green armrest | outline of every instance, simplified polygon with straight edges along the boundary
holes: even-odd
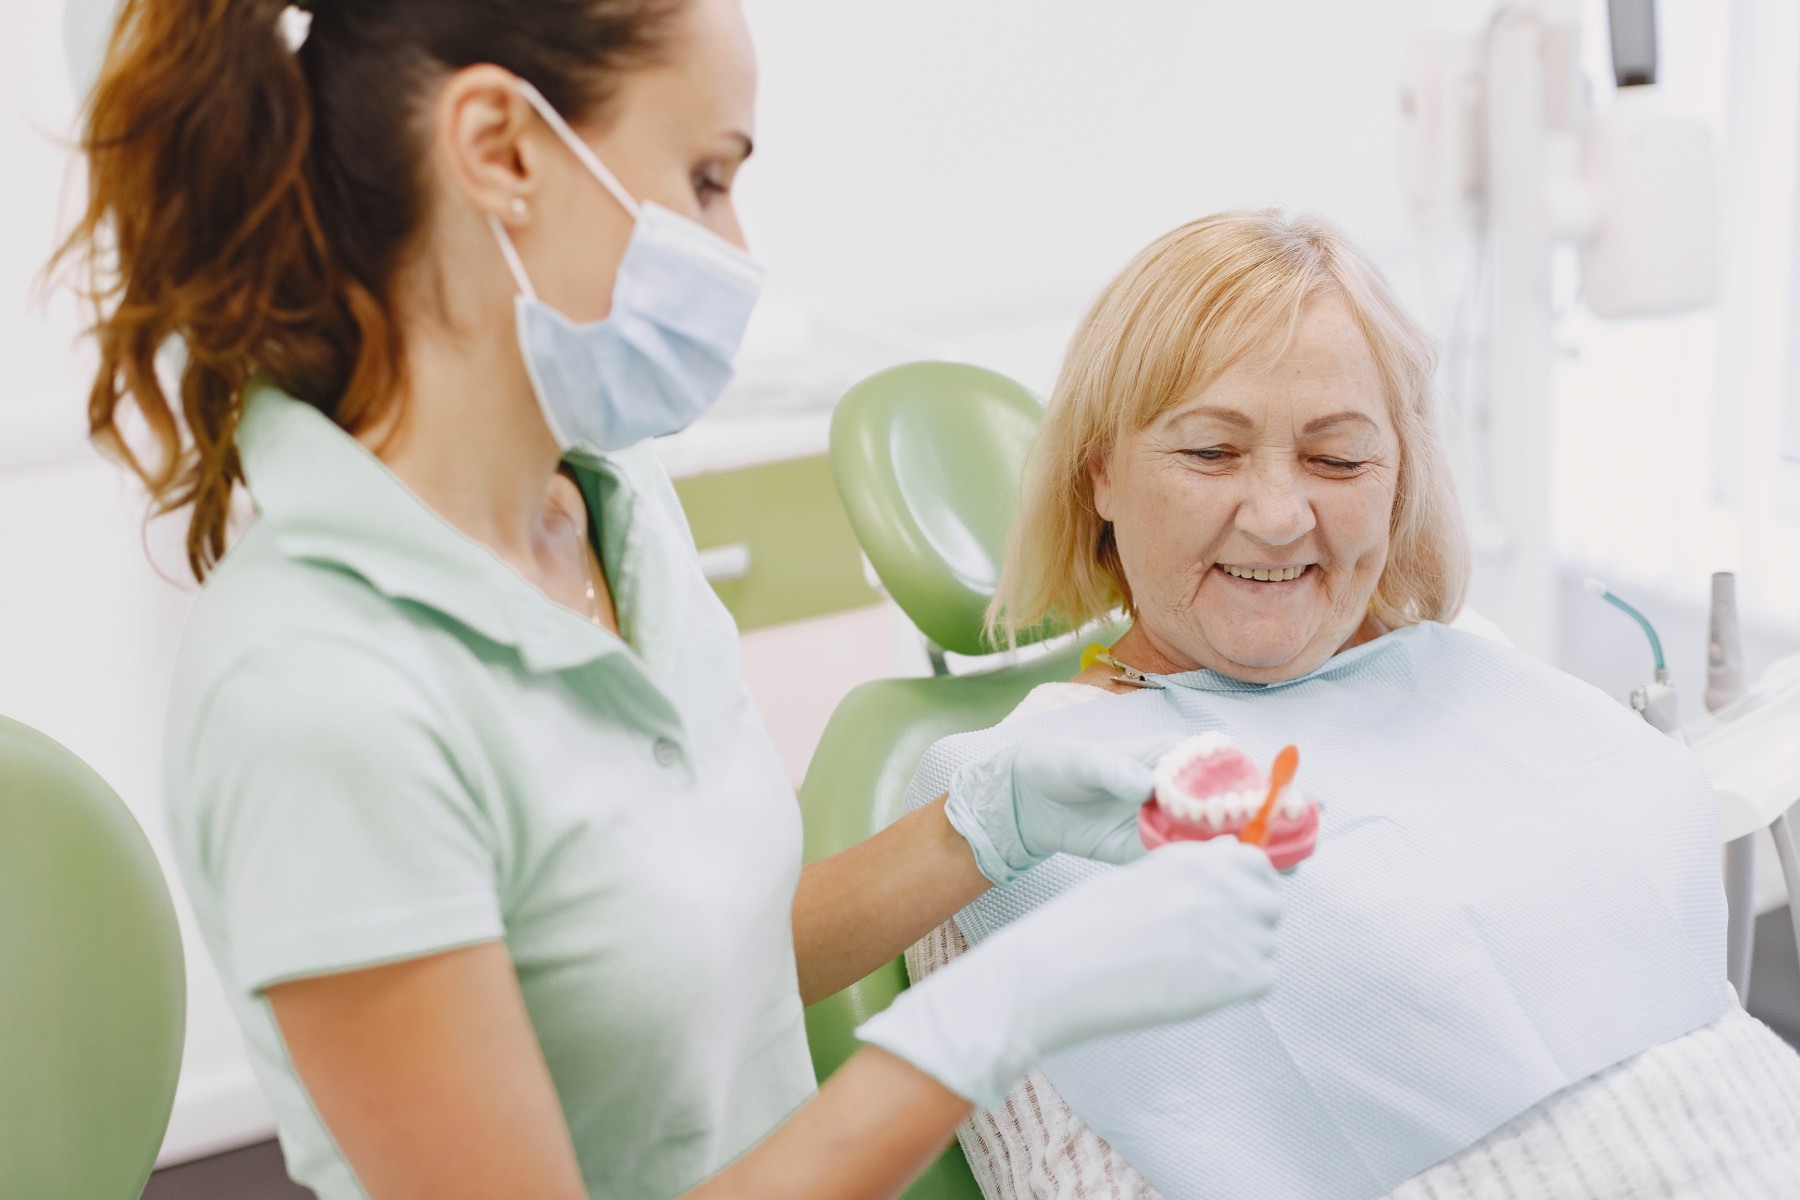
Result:
[[[801,788],[807,861],[822,858],[862,841],[902,815],[907,787],[927,748],[944,736],[997,724],[1037,683],[1070,678],[1078,669],[1079,647],[1071,647],[1028,664],[970,676],[883,680],[860,685],[839,705],[827,726]],[[816,1073],[822,1082],[860,1046],[853,1033],[857,1025],[892,1002],[908,983],[903,961],[897,957],[870,975],[807,1009],[807,1028]],[[905,1194],[906,1200],[981,1200],[959,1148],[953,1144]]]

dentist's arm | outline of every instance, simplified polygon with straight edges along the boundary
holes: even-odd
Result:
[[[791,1118],[719,1174],[685,1194],[692,1200],[877,1200],[898,1194],[945,1144],[973,1101],[992,1105],[1042,1056],[1094,1037],[1191,1017],[1267,990],[1273,980],[1274,927],[1281,903],[1274,873],[1262,851],[1219,841],[1171,845],[1121,871],[1090,881],[1001,931],[903,995],[859,1032],[867,1045]],[[517,1194],[545,1200],[587,1200],[576,1152],[503,944],[497,942],[381,967],[277,985],[265,993],[307,1094],[372,1200],[484,1200]],[[602,1162],[612,1147],[584,1145],[585,1154]]]
[[[795,949],[802,1000],[809,1005],[836,992],[872,972],[993,886],[978,868],[969,844],[946,819],[943,796],[857,845],[805,867],[796,893],[793,915]]]
[[[893,958],[995,884],[1008,882],[1053,854],[1063,852],[1113,863],[1129,862],[1144,853],[1137,831],[1138,808],[1152,793],[1154,764],[1177,738],[1159,737],[1124,741],[1082,738],[1029,740],[956,772],[947,795],[913,812],[858,845],[808,866],[802,874],[794,905],[794,936],[802,999],[809,1004],[839,991]]]
[[[588,1200],[576,1150],[503,944],[496,942],[371,969],[276,985],[266,991],[284,1042],[312,1102],[371,1200],[491,1200],[509,1195],[544,1200]],[[970,1103],[888,1051],[866,1047],[826,1082],[818,1096],[731,1168],[688,1194],[705,1200],[885,1197],[899,1193],[947,1143]]]
[[[1046,1055],[1094,1038],[1193,1017],[1264,992],[1274,983],[1274,930],[1281,908],[1276,876],[1264,852],[1229,840],[1171,845],[1124,870],[1087,882],[1009,926],[906,992],[857,1032],[869,1045],[826,1083],[818,1098],[732,1167],[690,1195],[697,1200],[740,1200],[776,1196],[812,1200],[872,1200],[897,1194],[946,1139],[971,1102],[996,1107],[1017,1080]]]

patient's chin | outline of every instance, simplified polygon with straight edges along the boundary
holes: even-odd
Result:
[[[1303,653],[1293,654],[1271,653],[1255,657],[1246,651],[1224,654],[1225,661],[1215,669],[1220,673],[1243,682],[1265,684],[1278,683],[1297,678],[1317,668],[1324,660],[1314,661],[1312,656]]]
[[[1303,674],[1317,666],[1312,660],[1313,639],[1309,630],[1251,628],[1223,630],[1208,639],[1217,655],[1226,661],[1217,668],[1222,673],[1251,682],[1277,682]]]

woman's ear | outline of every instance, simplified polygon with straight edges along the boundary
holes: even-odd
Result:
[[[1113,521],[1110,483],[1106,455],[1097,449],[1090,452],[1087,462],[1087,469],[1093,495],[1093,502],[1096,513],[1106,522]]]
[[[522,223],[540,182],[538,168],[545,133],[511,73],[491,64],[480,64],[459,70],[446,82],[434,106],[433,137],[434,156],[451,189],[482,215],[494,215],[511,227]]]

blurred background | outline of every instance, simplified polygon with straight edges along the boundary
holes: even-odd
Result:
[[[1593,575],[1642,608],[1660,630],[1685,718],[1703,714],[1710,574],[1736,571],[1747,676],[1800,647],[1800,364],[1796,364],[1795,176],[1800,140],[1800,0],[1666,0],[1657,7],[1655,90],[1670,127],[1695,134],[1688,246],[1662,243],[1642,226],[1625,250],[1687,282],[1704,275],[1703,295],[1619,315],[1589,241],[1625,185],[1583,167],[1581,140],[1620,104],[1604,0],[1498,10],[1489,0],[1273,0],[1255,5],[1217,0],[914,0],[904,5],[818,0],[746,0],[762,63],[756,157],[739,182],[740,213],[771,280],[733,391],[716,414],[663,447],[685,497],[728,496],[735,474],[820,455],[831,402],[862,374],[915,357],[945,357],[997,368],[1047,395],[1067,336],[1097,289],[1143,244],[1182,221],[1223,208],[1277,206],[1323,213],[1371,253],[1442,346],[1441,393],[1478,560],[1474,604],[1522,645],[1621,699],[1651,673],[1643,634],[1580,586]],[[88,760],[128,801],[161,851],[160,730],[171,663],[192,590],[168,522],[146,523],[143,497],[85,443],[83,409],[91,362],[69,294],[43,291],[40,275],[83,185],[69,149],[77,102],[69,63],[91,58],[96,23],[39,0],[9,5],[0,52],[0,159],[10,180],[0,210],[0,712],[46,731]],[[923,649],[872,589],[821,611],[779,606],[741,618],[748,670],[797,779],[830,706],[860,678],[926,669]],[[190,1029],[183,1080],[163,1160],[173,1163],[268,1138],[271,1128],[209,965],[190,938]],[[1770,961],[1763,1011],[1800,1028],[1800,1006]],[[1784,921],[1778,873],[1766,863],[1760,908]],[[1763,936],[1775,955],[1794,956],[1788,938]]]

